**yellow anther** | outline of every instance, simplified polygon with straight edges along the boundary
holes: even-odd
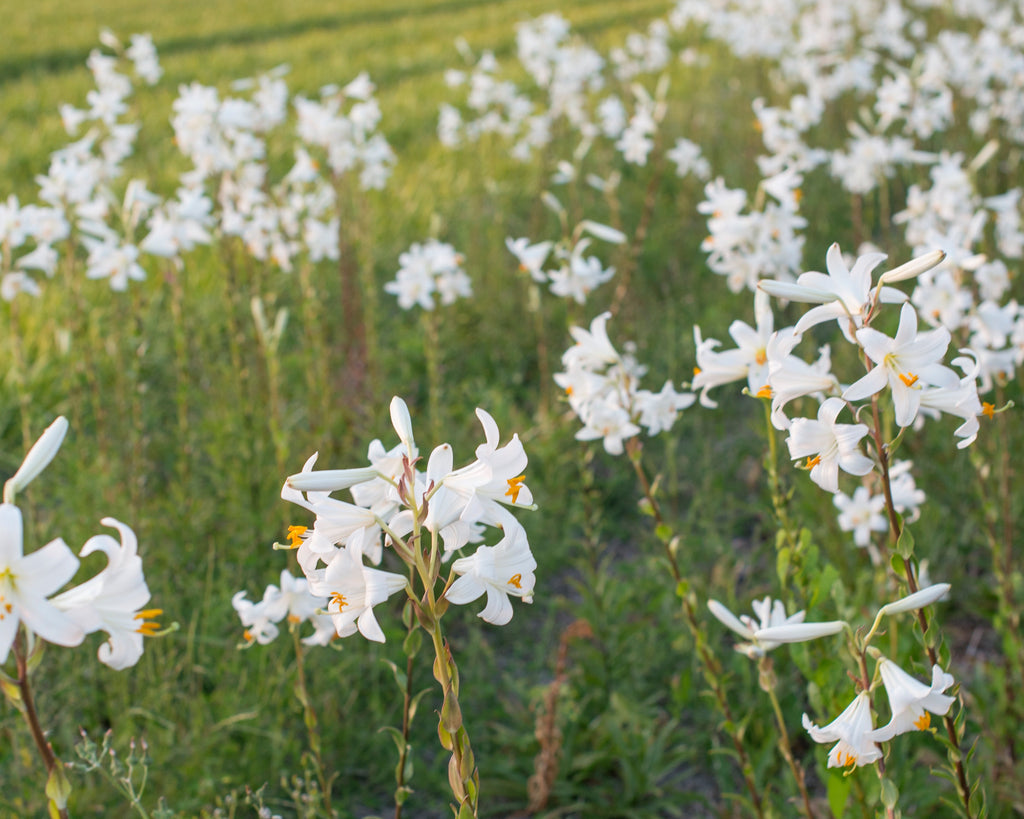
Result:
[[[287,619],[290,624],[296,625],[302,622],[302,618],[294,614],[289,614]]]
[[[521,585],[522,575],[519,573],[517,573],[508,580],[508,584],[516,588],[517,589],[521,589]]]
[[[570,385],[565,388],[565,391],[566,395],[571,397],[574,393],[573,387]]]
[[[136,631],[144,636],[150,637],[155,636],[160,628],[160,623],[147,618],[157,617],[163,614],[163,609],[154,608],[152,609],[141,610],[134,615],[134,619],[142,621]]]
[[[856,757],[850,753],[846,753],[844,759],[844,755],[840,754],[840,762],[843,767],[851,767],[856,765]]]
[[[521,475],[507,480],[508,488],[505,494],[506,497],[511,497],[513,505],[517,502],[518,497],[525,479],[525,475]]]
[[[805,466],[806,469],[811,469],[821,463],[821,459],[820,454],[812,458],[808,456]]]
[[[330,595],[330,603],[336,605],[340,613],[348,604],[344,595],[339,592],[335,592]]]
[[[930,726],[930,714],[926,711],[917,719],[914,722],[915,727],[919,730],[927,730]]]
[[[696,376],[700,374],[701,372],[701,368],[695,366],[693,369],[693,375]]]
[[[793,192],[794,197],[795,201],[799,203],[803,197],[803,192],[801,188],[796,188]]]
[[[764,365],[767,361],[767,354],[765,348],[760,348],[757,352],[755,358],[757,365]]]
[[[246,629],[243,633],[243,637],[245,641],[249,643],[253,642],[254,638],[250,630]]]
[[[910,372],[905,375],[900,372],[899,377],[906,387],[912,387],[919,379],[919,377]]]
[[[764,385],[757,391],[755,395],[759,398],[765,398],[769,399],[773,397],[773,393],[770,385]]]
[[[991,419],[994,418],[995,410],[994,404],[987,402],[982,402],[982,414]]]
[[[293,525],[288,527],[287,533],[288,543],[288,547],[292,549],[298,548],[301,544],[308,529],[306,526],[297,526]]]

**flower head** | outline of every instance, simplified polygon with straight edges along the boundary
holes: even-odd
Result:
[[[955,683],[952,675],[945,673],[937,664],[933,666],[931,686],[927,685],[914,678],[896,664],[883,656],[878,658],[878,667],[889,700],[892,716],[889,723],[869,733],[870,738],[878,742],[888,741],[897,735],[916,730],[926,730],[930,725],[930,714],[944,716],[956,698],[941,693]]]
[[[827,726],[819,727],[812,723],[806,713],[802,717],[803,725],[815,742],[822,743],[836,742],[829,754],[827,767],[853,767],[872,763],[881,758],[882,754],[872,735],[871,708],[869,696],[866,692],[861,692],[841,714]]]

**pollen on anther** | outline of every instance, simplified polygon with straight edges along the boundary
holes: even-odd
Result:
[[[927,730],[930,726],[931,720],[929,712],[923,712],[921,716],[914,721],[914,724],[917,729],[922,731]]]
[[[820,455],[817,455],[812,458],[808,456],[805,466],[806,469],[811,469],[820,464],[821,463],[821,459]]]
[[[982,402],[982,414],[983,414],[990,419],[994,418],[995,410],[994,404],[987,402]]]
[[[142,620],[136,632],[149,637],[155,636],[160,627],[160,623],[147,618],[157,617],[163,614],[163,610],[157,608],[141,610],[134,615],[133,619]],[[247,636],[246,639],[252,639]]]
[[[508,584],[516,588],[517,589],[521,589],[522,574],[517,573],[508,580]]]
[[[767,398],[769,399],[773,397],[772,389],[770,385],[764,385],[756,392],[756,397],[761,398]]]
[[[505,494],[506,497],[510,497],[513,504],[517,503],[518,497],[525,479],[525,475],[520,475],[520,476],[508,479],[507,480],[508,488]]]
[[[899,377],[906,387],[911,387],[919,380],[918,376],[912,373],[908,372],[907,374],[900,373]]]
[[[289,548],[293,549],[297,548],[301,545],[305,535],[309,527],[292,525],[288,527],[287,534]]]
[[[344,595],[339,592],[335,592],[330,595],[330,603],[336,605],[340,613],[348,604]]]

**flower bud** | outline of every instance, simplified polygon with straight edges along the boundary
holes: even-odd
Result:
[[[946,257],[945,251],[935,250],[911,260],[883,274],[879,279],[879,284],[889,284],[916,278],[941,263]]]
[[[331,470],[322,470],[303,472],[289,476],[286,480],[287,486],[300,492],[313,491],[324,491],[331,492],[347,488],[371,480],[377,476],[377,471],[371,467]]]
[[[883,606],[880,613],[890,615],[919,609],[929,605],[943,598],[949,591],[951,587],[949,583],[939,583],[917,591],[903,598]]]
[[[59,416],[44,432],[30,450],[18,470],[6,483],[4,489],[4,501],[13,503],[14,497],[45,469],[59,450],[68,428],[68,420],[63,416]]]

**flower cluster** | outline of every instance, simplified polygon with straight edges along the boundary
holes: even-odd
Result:
[[[847,708],[832,722],[820,728],[804,713],[802,724],[816,743],[835,743],[828,756],[828,767],[851,767],[871,764],[883,756],[878,744],[914,730],[923,731],[929,728],[931,715],[945,716],[955,699],[943,693],[954,683],[953,677],[934,664],[931,685],[920,682],[869,645],[883,618],[931,605],[949,594],[949,584],[935,584],[882,607],[858,651],[875,657],[875,672],[872,678],[858,681],[861,689]],[[717,600],[708,600],[708,608],[717,620],[746,640],[735,647],[737,651],[757,661],[783,643],[803,642],[850,631],[850,625],[843,621],[805,623],[803,610],[787,617],[783,603],[767,597],[753,603],[756,619],[743,615],[737,617]],[[871,693],[880,682],[887,694],[891,715],[888,723],[875,729]]]
[[[430,239],[423,244],[413,243],[408,250],[399,256],[400,267],[395,279],[385,284],[383,289],[397,297],[399,305],[402,309],[408,310],[417,305],[426,310],[433,310],[439,297],[441,305],[451,305],[460,298],[472,297],[471,281],[462,267],[463,257],[449,244]]]
[[[18,471],[6,482],[0,512],[0,663],[6,662],[21,625],[30,634],[53,644],[70,647],[80,645],[87,634],[103,630],[108,636],[97,652],[102,663],[119,670],[135,665],[143,652],[144,637],[155,635],[160,625],[152,619],[162,613],[159,609],[144,609],[151,596],[144,577],[135,535],[127,525],[106,516],[100,523],[118,530],[120,541],[102,533],[87,540],[80,553],[81,558],[100,551],[107,557],[107,566],[95,576],[59,594],[54,594],[76,575],[80,561],[60,537],[30,553],[24,553],[22,513],[15,503],[17,495],[47,466],[60,447],[69,425],[61,416],[44,433],[30,451]]]
[[[315,515],[312,525],[289,527],[289,546],[294,548],[309,588],[292,589],[303,613],[313,606],[308,594],[319,600],[312,613],[329,615],[335,632],[343,638],[358,631],[368,639],[383,642],[385,637],[372,609],[396,592],[405,590],[416,606],[432,609],[439,616],[438,603],[468,604],[486,593],[487,603],[478,616],[500,626],[512,619],[511,596],[532,602],[536,565],[525,531],[506,506],[532,508],[533,498],[523,475],[528,460],[517,434],[503,446],[495,419],[482,409],[477,410],[486,441],[477,447],[475,461],[455,470],[451,445],[442,443],[431,452],[424,472],[417,467],[420,458],[406,404],[397,396],[391,403],[391,418],[400,442],[389,450],[377,439],[368,448],[369,467],[314,471],[315,453],[301,471],[287,479],[281,496]],[[256,641],[272,639],[274,618],[281,619],[287,609],[282,598],[285,581],[282,574],[282,590],[271,587],[261,604],[253,604],[236,594],[235,605]],[[389,552],[414,569],[422,585],[422,598],[414,590],[409,575],[377,569]],[[472,554],[453,559],[447,581],[441,578],[441,565],[473,544],[480,544]],[[349,489],[351,502],[331,497],[331,492]],[[485,542],[495,530],[499,534],[491,546]]]
[[[578,440],[602,439],[605,450],[612,455],[623,454],[624,441],[639,434],[642,427],[652,436],[671,428],[681,410],[691,406],[695,400],[695,394],[676,391],[671,381],[667,381],[660,392],[654,393],[639,388],[639,381],[646,371],[630,353],[623,355],[617,352],[608,337],[605,325],[612,314],[605,312],[595,318],[588,329],[573,326],[570,331],[576,343],[562,355],[564,371],[554,376],[556,383],[565,390],[570,406],[584,426],[575,434]]]
[[[307,580],[303,577],[297,578],[286,570],[281,570],[280,585],[268,584],[259,602],[249,601],[245,591],[239,591],[232,598],[232,605],[239,617],[244,628],[243,637],[245,647],[258,643],[265,646],[278,636],[279,630],[277,624],[286,620],[290,628],[297,628],[307,621],[313,625],[315,631],[301,640],[306,645],[325,645],[338,636],[331,617],[320,612],[327,603],[326,598],[314,596],[310,593]]]
[[[614,266],[605,267],[597,256],[587,254],[592,241],[583,234],[614,244],[623,244],[626,240],[625,234],[615,229],[589,220],[583,220],[559,242],[546,241],[531,243],[528,237],[506,238],[506,246],[519,262],[519,270],[529,275],[536,284],[548,284],[553,294],[583,304],[594,289],[611,279],[615,273]],[[564,220],[565,211],[554,197],[549,195],[545,198]],[[545,270],[550,260],[555,265]]]

